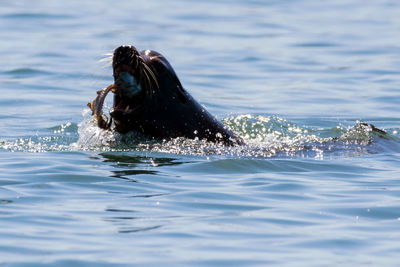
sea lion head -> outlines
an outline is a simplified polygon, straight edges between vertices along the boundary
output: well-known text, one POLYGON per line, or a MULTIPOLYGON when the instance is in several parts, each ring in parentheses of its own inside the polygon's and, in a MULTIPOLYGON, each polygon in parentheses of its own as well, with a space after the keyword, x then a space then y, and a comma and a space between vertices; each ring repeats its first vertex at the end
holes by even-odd
POLYGON ((151 68, 146 62, 134 46, 121 46, 116 48, 113 54, 112 64, 115 88, 113 91, 115 93, 113 106, 111 110, 110 115, 117 121, 127 121, 133 114, 139 110, 143 109, 146 99, 151 98, 158 86, 157 79, 151 68))

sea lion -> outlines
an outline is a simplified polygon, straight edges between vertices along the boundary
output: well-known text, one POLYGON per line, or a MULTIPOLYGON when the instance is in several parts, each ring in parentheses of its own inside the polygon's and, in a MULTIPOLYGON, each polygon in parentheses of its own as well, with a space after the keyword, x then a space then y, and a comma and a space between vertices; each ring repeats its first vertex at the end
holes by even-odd
POLYGON ((229 145, 243 145, 244 141, 214 117, 185 90, 172 67, 165 57, 157 52, 149 50, 138 52, 134 46, 120 46, 114 50, 112 61, 114 83, 103 90, 98 91, 98 95, 94 101, 88 104, 92 110, 100 128, 109 129, 113 120, 116 132, 125 133, 133 131, 139 132, 153 139, 169 139, 179 137, 184 137, 190 139, 205 139, 209 141, 229 145), (109 122, 103 118, 102 109, 105 97, 111 90, 114 94, 113 106, 110 111, 111 118, 109 122))

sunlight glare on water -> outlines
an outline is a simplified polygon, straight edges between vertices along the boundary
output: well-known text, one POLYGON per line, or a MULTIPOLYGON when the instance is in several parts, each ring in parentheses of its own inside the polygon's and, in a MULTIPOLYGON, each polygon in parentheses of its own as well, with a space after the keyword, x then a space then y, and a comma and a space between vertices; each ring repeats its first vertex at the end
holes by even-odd
MULTIPOLYGON (((0 11, 0 85, 2 89, 0 123, 0 265, 11 266, 117 266, 262 266, 269 265, 322 266, 352 265, 396 266, 399 253, 400 141, 400 77, 399 2, 392 0, 368 2, 359 0, 309 1, 125 1, 101 2, 97 1, 3 0, 0 11), (199 103, 244 139, 246 145, 230 147, 198 140, 152 140, 136 133, 120 134, 98 128, 86 104, 94 99, 97 91, 113 83, 109 55, 119 45, 135 45, 139 50, 152 49, 163 54, 172 65, 182 84, 199 103)), ((113 101, 109 96, 103 113, 108 114, 113 101)))

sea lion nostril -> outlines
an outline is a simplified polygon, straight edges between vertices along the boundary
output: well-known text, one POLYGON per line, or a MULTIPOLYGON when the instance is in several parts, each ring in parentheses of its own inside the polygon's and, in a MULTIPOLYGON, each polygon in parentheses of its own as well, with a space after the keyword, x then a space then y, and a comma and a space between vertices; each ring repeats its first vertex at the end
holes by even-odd
POLYGON ((133 48, 126 46, 120 46, 114 50, 113 57, 113 66, 116 67, 121 64, 128 64, 134 53, 134 52, 133 48))

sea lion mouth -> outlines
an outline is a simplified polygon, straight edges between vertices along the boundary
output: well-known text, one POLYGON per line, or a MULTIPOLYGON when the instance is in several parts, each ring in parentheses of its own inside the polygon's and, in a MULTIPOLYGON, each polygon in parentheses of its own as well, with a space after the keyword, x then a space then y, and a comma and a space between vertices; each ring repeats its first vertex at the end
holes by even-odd
POLYGON ((116 48, 113 54, 113 58, 112 62, 113 70, 114 82, 118 89, 113 92, 125 98, 131 98, 141 93, 143 90, 141 78, 141 66, 140 61, 143 61, 141 57, 135 47, 131 46, 121 46, 116 48))
POLYGON ((143 89, 142 88, 141 84, 136 80, 134 76, 131 72, 123 71, 124 72, 119 72, 119 73, 115 81, 116 86, 120 89, 116 92, 124 96, 130 98, 131 98, 141 93, 143 89))
POLYGON ((134 46, 121 46, 116 48, 113 54, 113 59, 112 63, 113 69, 114 83, 117 89, 112 91, 115 93, 113 106, 110 112, 111 116, 117 119, 122 119, 122 117, 130 115, 133 111, 134 105, 135 104, 136 108, 138 103, 133 99, 143 93, 143 87, 140 81, 140 67, 139 62, 141 57, 134 46))
POLYGON ((110 113, 112 117, 122 119, 122 117, 129 115, 137 109, 143 104, 143 99, 147 96, 151 96, 154 89, 158 87, 156 76, 139 53, 134 46, 121 46, 115 49, 112 62, 114 81, 116 88, 114 91, 114 102, 110 113))
POLYGON ((115 80, 114 84, 116 89, 112 91, 115 93, 113 106, 110 111, 111 117, 116 117, 122 115, 126 116, 133 112, 140 104, 139 99, 143 92, 143 88, 141 84, 137 80, 132 69, 129 66, 123 65, 117 69, 119 70, 114 71, 115 75, 115 80))
POLYGON ((97 97, 91 102, 88 105, 97 121, 99 127, 105 129, 109 129, 113 120, 121 133, 123 130, 122 126, 124 122, 132 120, 134 111, 142 110, 146 107, 151 108, 148 104, 147 100, 152 98, 153 95, 159 87, 157 78, 152 68, 147 65, 144 58, 139 53, 134 46, 121 46, 114 50, 112 61, 114 83, 103 89, 97 92, 97 97), (112 108, 110 110, 111 119, 107 121, 102 111, 103 106, 106 96, 110 91, 114 93, 114 99, 112 108))

